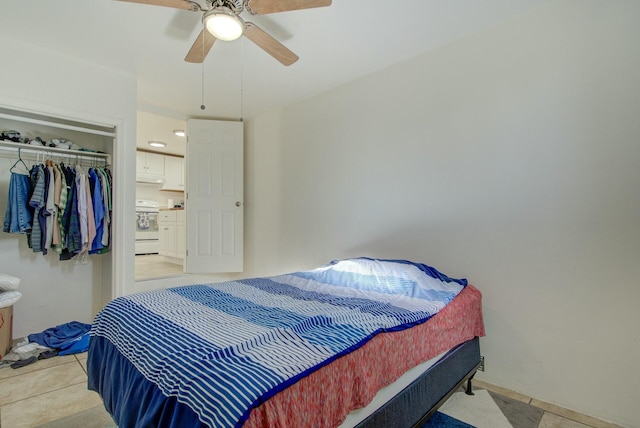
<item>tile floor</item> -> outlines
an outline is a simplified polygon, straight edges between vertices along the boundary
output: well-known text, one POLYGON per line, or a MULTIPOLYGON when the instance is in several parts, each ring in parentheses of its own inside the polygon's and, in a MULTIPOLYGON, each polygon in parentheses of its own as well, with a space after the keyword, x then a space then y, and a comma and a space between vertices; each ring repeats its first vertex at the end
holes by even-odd
POLYGON ((0 426, 7 428, 21 428, 34 427, 50 421, 59 419, 101 404, 101 400, 98 394, 87 389, 86 360, 86 353, 67 356, 60 356, 38 361, 30 365, 16 369, 8 367, 0 369, 0 426))
MULTIPOLYGON (((86 360, 87 354, 82 354, 58 357, 38 361, 30 365, 18 369, 6 368, 0 369, 0 426, 7 428, 31 428, 87 410, 101 404, 101 400, 97 393, 87 390, 86 360)), ((533 406, 544 411, 537 428, 619 428, 618 426, 550 404, 477 380, 473 382, 476 387, 485 388, 506 398, 533 406)))
MULTIPOLYGON (((542 416, 536 428, 621 428, 620 426, 586 415, 532 398, 522 394, 478 380, 474 380, 473 383, 474 388, 484 388, 494 394, 498 394, 507 400, 523 403, 543 411, 542 416)), ((514 425, 514 428, 524 428, 524 424, 522 427, 514 425)))
POLYGON ((164 257, 156 254, 151 254, 147 255, 135 255, 135 279, 136 281, 183 274, 183 266, 178 264, 167 262, 164 257))

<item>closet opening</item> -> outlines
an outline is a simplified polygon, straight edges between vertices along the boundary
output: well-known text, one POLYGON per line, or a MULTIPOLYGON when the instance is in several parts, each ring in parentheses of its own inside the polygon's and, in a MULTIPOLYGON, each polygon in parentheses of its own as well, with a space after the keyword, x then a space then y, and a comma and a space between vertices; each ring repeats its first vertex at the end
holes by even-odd
MULTIPOLYGON (((85 241, 79 249, 73 246, 67 248, 66 229, 59 238, 45 236, 38 241, 32 237, 33 225, 29 234, 14 230, 0 232, 0 253, 2 257, 0 272, 21 278, 19 290, 23 295, 14 309, 14 334, 38 332, 50 327, 74 320, 91 324, 96 313, 114 297, 114 263, 113 223, 117 221, 113 202, 117 191, 117 169, 112 162, 115 151, 116 127, 31 111, 24 111, 0 105, 0 212, 4 219, 12 201, 9 192, 12 173, 17 173, 30 178, 33 186, 38 180, 38 168, 55 183, 54 194, 60 196, 64 176, 67 195, 76 178, 86 184, 84 204, 90 199, 94 224, 99 223, 100 239, 90 231, 81 238, 91 236, 91 246, 85 241), (65 170, 72 170, 73 174, 65 177, 65 170)), ((62 213, 66 204, 57 199, 48 209, 52 217, 62 213)), ((45 223, 45 230, 54 230, 53 223, 45 223)), ((59 224, 55 228, 60 233, 59 224)))

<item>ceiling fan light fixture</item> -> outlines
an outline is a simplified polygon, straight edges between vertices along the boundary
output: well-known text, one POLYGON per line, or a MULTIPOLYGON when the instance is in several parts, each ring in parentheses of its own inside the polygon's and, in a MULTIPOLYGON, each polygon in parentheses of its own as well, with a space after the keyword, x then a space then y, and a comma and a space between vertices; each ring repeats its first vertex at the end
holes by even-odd
POLYGON ((237 39, 242 36, 245 30, 245 23, 239 16, 226 8, 216 8, 206 12, 203 18, 205 25, 208 31, 217 39, 225 41, 232 41, 237 39))

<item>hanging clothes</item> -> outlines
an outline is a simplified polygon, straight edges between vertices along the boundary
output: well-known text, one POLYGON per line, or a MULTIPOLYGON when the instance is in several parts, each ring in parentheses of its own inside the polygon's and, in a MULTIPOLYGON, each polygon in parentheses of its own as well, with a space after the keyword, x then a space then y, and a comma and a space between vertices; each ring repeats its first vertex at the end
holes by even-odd
POLYGON ((53 200, 54 206, 54 217, 52 226, 53 230, 52 239, 52 248, 56 248, 60 245, 61 239, 61 232, 59 222, 59 214, 60 210, 59 208, 61 192, 61 175, 59 169, 52 161, 51 165, 54 176, 54 196, 53 200))
POLYGON ((54 219, 57 223, 56 217, 57 211, 54 201, 55 193, 55 178, 51 161, 47 161, 45 168, 45 173, 47 178, 46 185, 47 186, 46 193, 45 211, 43 213, 45 217, 46 224, 45 229, 45 237, 43 249, 43 254, 46 254, 52 245, 54 232, 54 219))
POLYGON ((86 246, 83 250, 84 254, 88 254, 91 248, 91 246, 96 236, 96 225, 94 212, 93 205, 93 197, 91 193, 91 190, 88 173, 85 177, 85 190, 87 201, 87 218, 88 232, 86 246))
POLYGON ((8 201, 4 220, 3 231, 9 233, 26 233, 31 231, 32 215, 28 205, 29 200, 29 196, 31 192, 31 181, 29 175, 21 174, 16 172, 12 172, 10 177, 8 201))
POLYGON ((97 170, 101 185, 103 205, 104 205, 103 230, 101 245, 102 245, 102 249, 99 251, 102 251, 109 246, 110 226, 111 217, 110 208, 109 204, 111 199, 110 192, 111 192, 110 187, 106 173, 103 169, 98 168, 97 170))
POLYGON ((8 200, 3 229, 6 233, 23 233, 27 235, 28 244, 33 252, 40 252, 45 256, 50 250, 59 255, 60 260, 75 259, 82 262, 89 254, 102 254, 110 252, 112 207, 112 178, 110 170, 106 167, 93 167, 88 169, 78 165, 71 167, 48 160, 43 164, 34 164, 30 170, 24 165, 27 170, 27 175, 11 171, 8 200))
POLYGON ((90 254, 94 254, 103 248, 102 242, 102 238, 104 225, 103 221, 105 214, 105 209, 102 194, 101 186, 98 174, 94 168, 89 169, 89 180, 92 197, 93 209, 96 235, 91 244, 90 250, 90 254))
POLYGON ((28 205, 33 209, 33 216, 32 229, 29 242, 33 252, 42 252, 42 223, 40 214, 45 205, 45 174, 42 165, 36 165, 32 168, 31 177, 32 187, 33 191, 28 205))
POLYGON ((77 189, 75 184, 76 180, 75 170, 69 167, 65 167, 65 173, 67 177, 68 189, 68 199, 63 221, 63 227, 65 227, 66 233, 66 251, 63 250, 63 252, 60 257, 61 260, 69 260, 77 253, 79 253, 82 247, 82 241, 78 211, 77 189))
POLYGON ((111 171, 107 168, 102 168, 101 171, 105 178, 104 187, 105 185, 106 190, 104 198, 104 202, 106 207, 106 213, 105 218, 107 218, 107 221, 105 229, 108 233, 103 234, 103 244, 104 248, 100 251, 100 255, 110 251, 112 231, 111 229, 112 227, 112 195, 113 181, 111 171))
POLYGON ((62 223, 63 216, 66 209, 67 193, 67 186, 62 164, 53 164, 56 172, 56 197, 55 202, 57 209, 57 222, 56 229, 58 232, 58 236, 54 236, 53 248, 57 254, 61 254, 65 244, 66 235, 62 223))
POLYGON ((84 168, 76 164, 75 171, 75 180, 77 204, 77 210, 79 219, 80 233, 81 238, 80 253, 86 248, 89 237, 86 189, 85 190, 86 183, 85 179, 86 177, 84 168))

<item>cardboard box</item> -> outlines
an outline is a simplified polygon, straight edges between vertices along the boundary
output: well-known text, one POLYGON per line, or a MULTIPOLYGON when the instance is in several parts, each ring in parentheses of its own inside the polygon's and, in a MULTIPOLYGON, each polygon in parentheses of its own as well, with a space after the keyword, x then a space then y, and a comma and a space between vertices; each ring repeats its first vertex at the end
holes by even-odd
POLYGON ((12 343, 13 313, 13 306, 4 308, 0 308, 0 358, 5 356, 11 349, 12 343))

